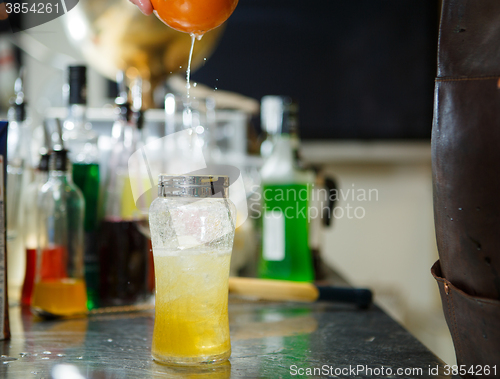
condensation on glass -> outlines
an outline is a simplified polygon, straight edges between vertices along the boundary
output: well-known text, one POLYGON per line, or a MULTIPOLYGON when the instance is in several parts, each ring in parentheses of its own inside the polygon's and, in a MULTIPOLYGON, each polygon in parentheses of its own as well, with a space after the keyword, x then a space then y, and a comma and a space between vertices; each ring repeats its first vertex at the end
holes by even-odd
POLYGON ((229 178, 225 176, 208 175, 192 176, 179 176, 159 175, 158 198, 151 204, 149 218, 156 276, 156 299, 155 322, 152 346, 152 354, 154 359, 163 363, 179 365, 194 365, 219 362, 227 360, 231 353, 227 308, 229 267, 234 237, 236 210, 234 205, 229 199, 229 178))

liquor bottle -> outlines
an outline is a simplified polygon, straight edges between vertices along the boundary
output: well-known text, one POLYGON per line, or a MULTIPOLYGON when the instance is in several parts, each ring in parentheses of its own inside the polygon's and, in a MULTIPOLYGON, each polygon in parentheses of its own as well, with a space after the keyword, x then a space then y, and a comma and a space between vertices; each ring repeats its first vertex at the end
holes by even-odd
POLYGON ((141 186, 142 177, 130 177, 128 163, 131 155, 141 147, 142 139, 140 109, 131 109, 130 103, 122 95, 117 101, 119 111, 117 119, 113 127, 113 133, 117 138, 109 159, 105 188, 104 209, 104 216, 101 222, 99 244, 100 270, 100 300, 102 306, 127 305, 136 303, 146 300, 151 294, 151 290, 148 285, 148 275, 150 268, 150 254, 149 239, 141 231, 141 225, 144 221, 146 215, 137 207, 133 197, 132 186, 141 186))
MULTIPOLYGON (((152 191, 144 191, 144 193, 136 202, 136 206, 141 212, 140 220, 138 222, 139 231, 146 237, 148 246, 146 270, 147 272, 147 281, 146 298, 153 295, 155 290, 155 283, 154 260, 152 248, 152 242, 150 237, 149 222, 146 216, 149 212, 149 208, 154 198, 152 191)), ((143 104, 143 83, 141 77, 137 77, 135 80, 131 89, 132 101, 132 115, 133 121, 136 126, 138 135, 138 141, 137 148, 142 149, 146 143, 145 138, 144 124, 145 120, 145 115, 142 108, 143 104)), ((135 184, 137 191, 145 190, 147 179, 141 178, 140 182, 135 184)), ((140 172, 134 175, 140 177, 140 172)))
POLYGON ((301 281, 314 281, 314 273, 309 242, 309 205, 312 186, 314 182, 314 174, 299 167, 297 160, 297 151, 298 143, 296 131, 297 106, 288 97, 265 97, 263 109, 267 109, 265 102, 278 103, 273 112, 269 112, 266 116, 276 124, 276 135, 272 152, 266 160, 261 170, 262 194, 262 244, 258 267, 258 276, 262 278, 301 281))
POLYGON ((38 231, 37 266, 32 303, 32 307, 35 312, 43 316, 62 316, 87 313, 87 295, 84 274, 84 199, 81 191, 72 181, 70 164, 67 150, 58 150, 51 153, 49 166, 50 168, 48 181, 41 187, 38 197, 38 231))
POLYGON ((98 212, 99 182, 100 178, 98 146, 98 136, 92 129, 91 123, 86 118, 87 105, 86 66, 69 66, 69 99, 68 116, 64 123, 63 140, 69 151, 69 157, 72 164, 72 174, 74 182, 82 191, 85 201, 85 219, 84 223, 85 237, 85 273, 88 295, 88 309, 98 308, 99 272, 97 246, 98 212))
POLYGON ((38 196, 43 185, 48 181, 49 163, 49 154, 42 154, 40 160, 38 168, 35 174, 34 181, 27 186, 23 198, 24 202, 23 206, 24 214, 23 223, 24 243, 26 251, 26 267, 21 296, 21 305, 31 305, 35 276, 37 248, 37 238, 39 230, 38 223, 38 196))
POLYGON ((22 234, 22 201, 27 184, 32 180, 32 168, 30 156, 31 122, 27 115, 27 108, 25 100, 23 70, 21 69, 19 76, 15 82, 15 95, 8 113, 9 122, 7 144, 7 189, 6 193, 7 199, 6 203, 7 223, 7 239, 9 260, 9 285, 13 300, 18 301, 23 282, 24 268, 24 251, 22 234))
POLYGON ((7 149, 7 202, 9 205, 7 208, 7 236, 9 241, 17 236, 19 214, 19 207, 21 199, 21 193, 25 160, 25 154, 23 154, 23 146, 24 148, 23 138, 26 138, 26 108, 24 100, 24 93, 22 76, 16 79, 15 88, 15 95, 12 106, 9 110, 8 144, 7 149))

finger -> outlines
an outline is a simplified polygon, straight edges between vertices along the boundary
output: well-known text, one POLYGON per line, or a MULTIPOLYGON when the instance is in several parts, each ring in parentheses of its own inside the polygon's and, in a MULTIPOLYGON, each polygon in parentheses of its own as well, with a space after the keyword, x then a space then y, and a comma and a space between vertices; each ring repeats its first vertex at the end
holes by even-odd
POLYGON ((9 17, 8 16, 5 4, 3 3, 1 3, 0 6, 0 20, 5 20, 9 17))
POLYGON ((130 0, 133 4, 137 5, 141 12, 146 15, 149 15, 153 12, 153 8, 151 3, 150 0, 130 0))

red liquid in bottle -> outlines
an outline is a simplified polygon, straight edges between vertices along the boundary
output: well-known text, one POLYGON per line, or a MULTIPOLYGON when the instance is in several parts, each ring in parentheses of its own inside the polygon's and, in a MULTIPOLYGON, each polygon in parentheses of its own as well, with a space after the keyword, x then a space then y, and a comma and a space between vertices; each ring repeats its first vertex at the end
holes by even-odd
MULTIPOLYGON (((66 270, 67 263, 66 258, 67 254, 65 248, 61 246, 56 246, 54 247, 43 250, 42 255, 41 280, 66 278, 66 270)), ((22 289, 21 304, 24 305, 31 305, 33 292, 36 267, 36 261, 37 249, 26 249, 26 271, 22 289)))
POLYGON ((34 283, 35 274, 36 266, 36 257, 37 249, 26 249, 26 267, 25 276, 22 288, 22 292, 21 303, 23 305, 31 305, 34 283))
POLYGON ((67 254, 66 250, 64 246, 52 246, 54 247, 47 248, 42 251, 41 274, 40 280, 42 281, 50 279, 62 279, 67 277, 67 254))

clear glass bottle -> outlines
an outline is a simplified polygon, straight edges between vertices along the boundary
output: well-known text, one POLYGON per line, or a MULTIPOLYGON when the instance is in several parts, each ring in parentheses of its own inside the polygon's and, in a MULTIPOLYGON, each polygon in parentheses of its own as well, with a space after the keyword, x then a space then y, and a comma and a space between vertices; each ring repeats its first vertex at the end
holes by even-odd
POLYGON ((87 119, 87 79, 85 66, 69 66, 69 99, 68 116, 64 122, 63 139, 65 147, 70 151, 69 155, 72 165, 72 174, 74 183, 79 187, 83 194, 85 201, 85 219, 84 223, 85 237, 85 272, 88 295, 88 308, 93 309, 99 305, 98 295, 99 287, 99 261, 97 243, 99 186, 100 179, 98 141, 98 135, 92 129, 92 125, 87 119))
POLYGON ((24 201, 23 208, 24 212, 23 223, 24 242, 26 253, 26 267, 21 296, 21 305, 31 305, 34 283, 36 267, 37 243, 37 236, 39 231, 38 222, 38 196, 43 185, 48 181, 49 163, 49 154, 42 154, 40 160, 39 166, 35 174, 35 179, 26 188, 25 194, 23 196, 24 201))
POLYGON ((85 313, 87 309, 87 297, 84 273, 84 199, 81 191, 73 182, 71 176, 71 167, 66 150, 59 150, 51 153, 49 179, 41 188, 38 198, 38 220, 39 230, 38 235, 37 266, 32 304, 32 309, 40 315, 62 316, 85 313))
POLYGON ((273 116, 279 132, 274 138, 274 144, 272 151, 261 169, 262 197, 262 245, 258 268, 258 276, 262 278, 301 281, 314 281, 313 262, 309 245, 309 220, 308 216, 311 191, 314 180, 314 173, 304 170, 299 167, 297 156, 298 146, 298 139, 296 131, 297 123, 297 106, 288 97, 273 97, 273 102, 282 104, 275 107, 276 112, 273 116))
POLYGON ((9 277, 9 290, 12 296, 11 300, 18 301, 22 287, 25 268, 22 225, 23 221, 22 203, 25 188, 32 179, 33 169, 30 153, 31 127, 31 122, 27 115, 27 109, 24 92, 23 69, 15 82, 15 96, 12 100, 12 105, 9 110, 8 115, 9 122, 7 142, 7 189, 6 193, 7 233, 9 277))
POLYGON ((104 187, 104 216, 100 225, 99 246, 100 268, 100 306, 128 305, 145 301, 152 295, 152 289, 149 283, 149 273, 152 268, 150 262, 150 247, 149 238, 141 232, 146 216, 137 206, 133 196, 132 186, 141 187, 142 179, 140 175, 131 177, 129 173, 129 157, 142 146, 142 140, 140 110, 131 111, 131 105, 127 102, 121 102, 118 107, 120 111, 118 118, 113 127, 113 132, 117 138, 108 162, 106 183, 104 187))
POLYGON ((23 185, 23 176, 26 163, 26 154, 25 150, 26 146, 25 140, 28 136, 27 129, 26 105, 24 99, 24 93, 22 76, 16 80, 15 87, 15 96, 12 106, 9 110, 8 116, 9 120, 8 136, 7 165, 7 238, 10 240, 16 237, 19 225, 18 223, 20 214, 19 212, 23 185))
POLYGON ((206 175, 194 176, 181 176, 159 175, 158 197, 151 204, 149 218, 155 266, 156 287, 155 308, 155 320, 152 347, 152 354, 154 359, 164 363, 182 365, 194 365, 202 363, 212 363, 227 360, 231 352, 228 319, 228 280, 235 228, 236 208, 229 198, 229 181, 227 176, 206 175))

